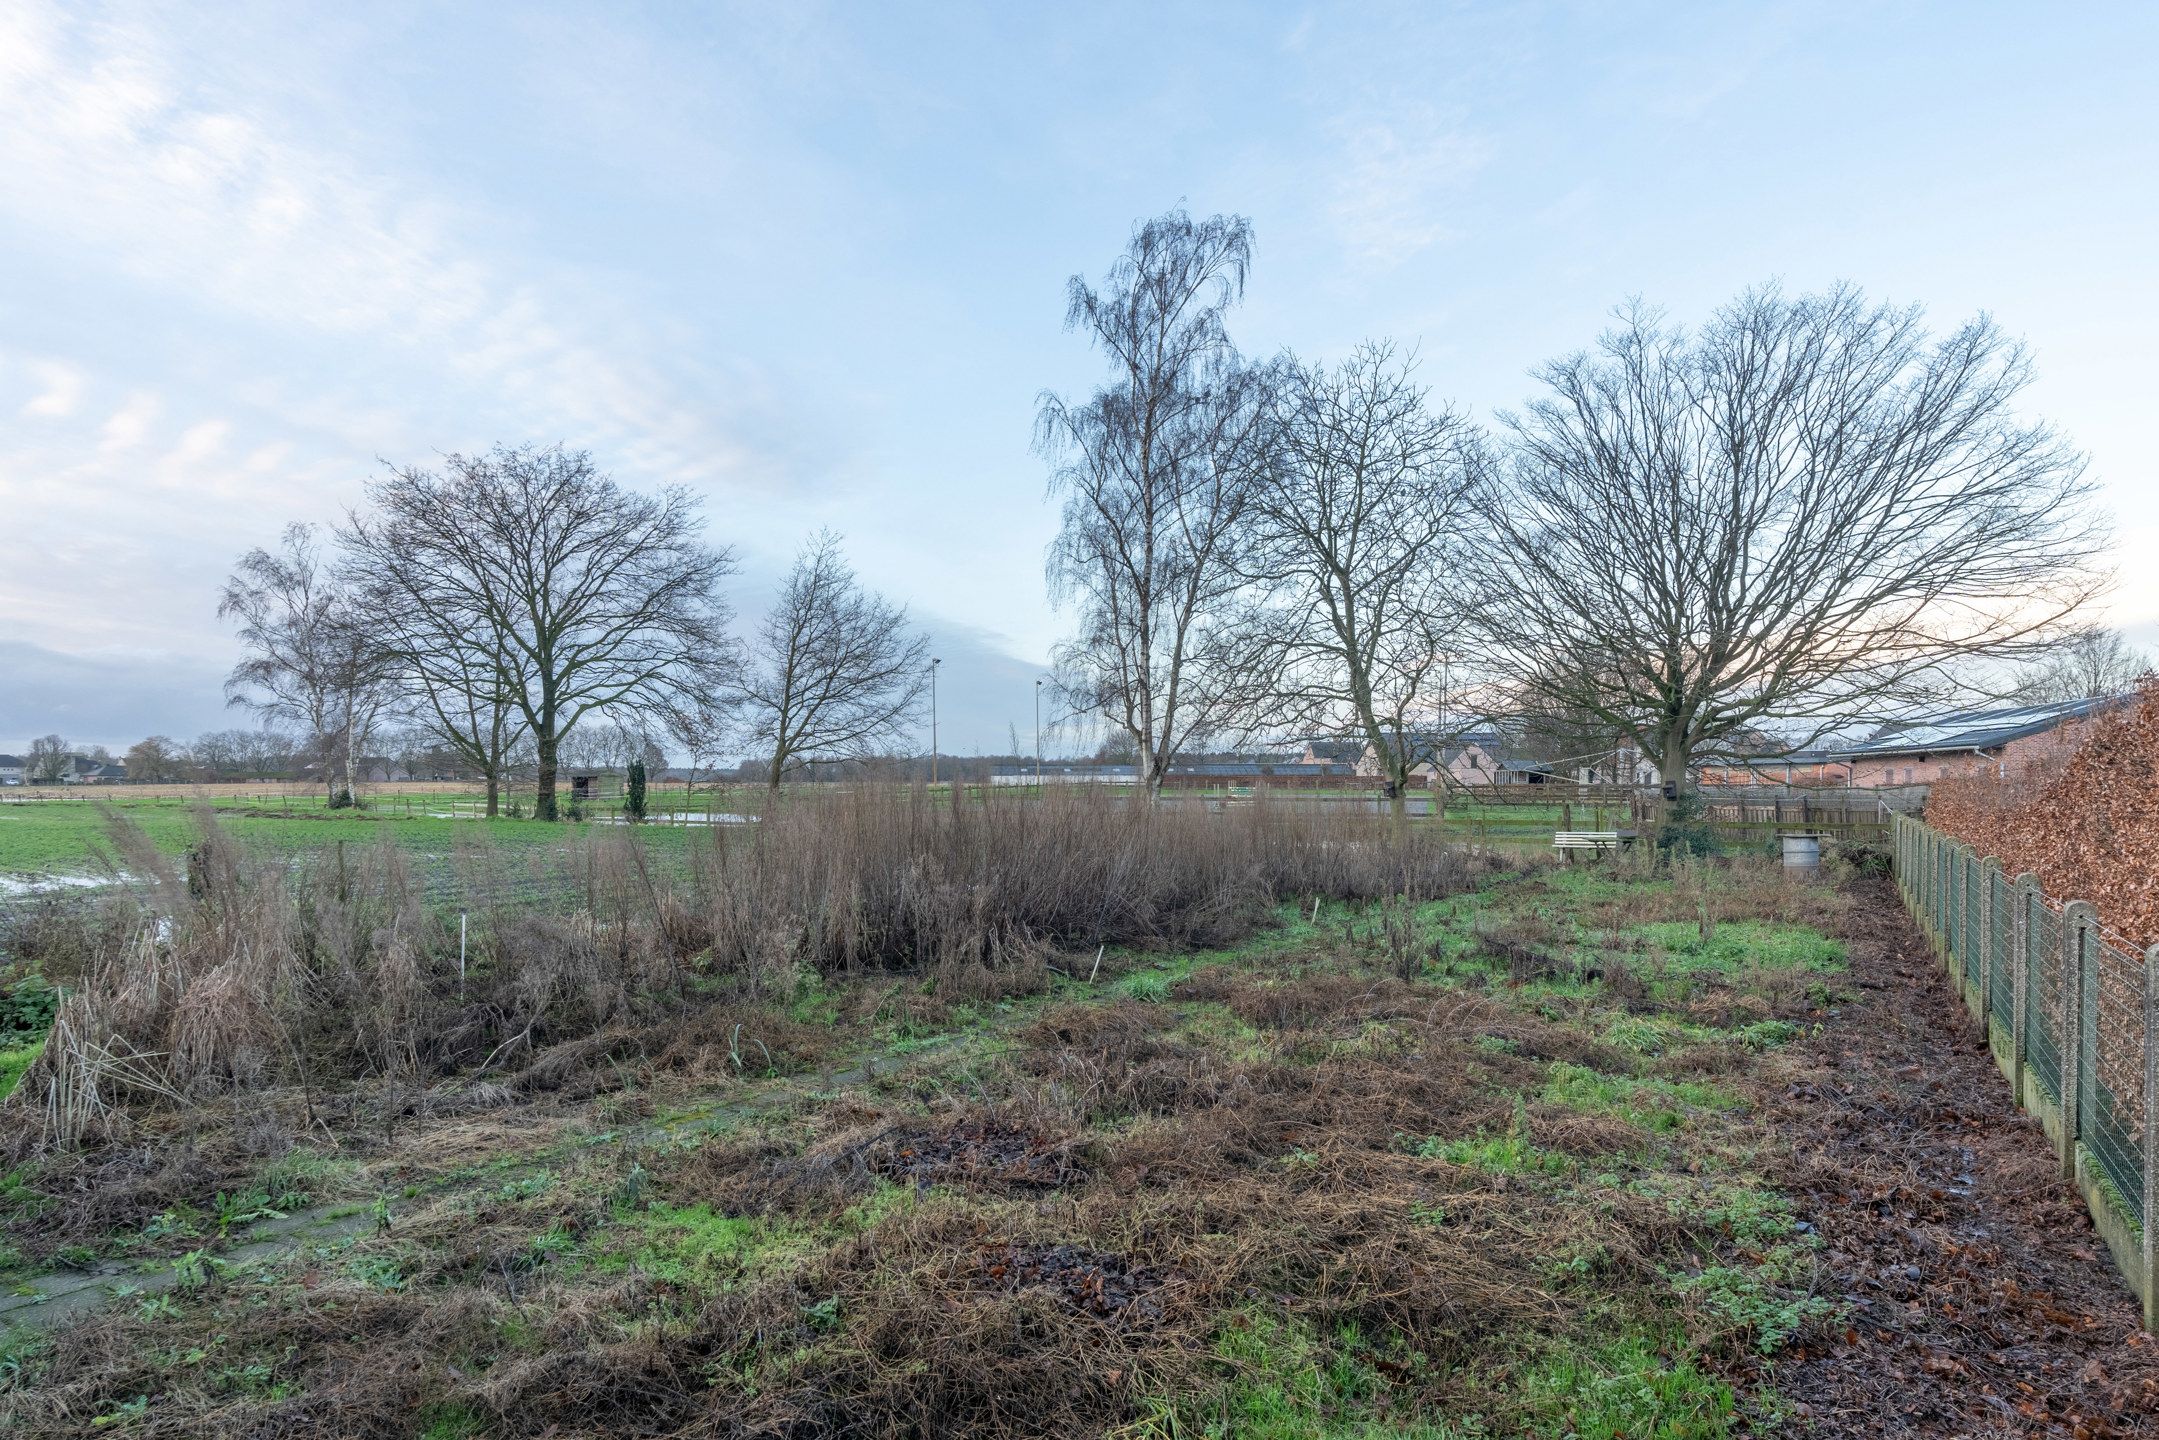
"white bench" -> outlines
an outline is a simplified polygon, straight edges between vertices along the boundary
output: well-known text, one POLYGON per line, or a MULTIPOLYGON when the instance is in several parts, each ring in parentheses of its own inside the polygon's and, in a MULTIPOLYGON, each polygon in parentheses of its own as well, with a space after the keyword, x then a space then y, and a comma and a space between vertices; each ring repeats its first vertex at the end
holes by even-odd
POLYGON ((1618 831, 1560 831, 1554 835, 1553 848, 1571 862, 1577 853, 1597 854, 1629 848, 1637 839, 1637 832, 1630 830, 1618 831))

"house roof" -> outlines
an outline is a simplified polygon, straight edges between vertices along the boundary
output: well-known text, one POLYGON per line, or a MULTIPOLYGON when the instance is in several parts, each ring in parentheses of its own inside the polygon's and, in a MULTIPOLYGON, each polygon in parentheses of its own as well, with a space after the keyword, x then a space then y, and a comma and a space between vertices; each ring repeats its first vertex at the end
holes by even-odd
POLYGON ((2045 732, 2069 720, 2083 718, 2116 702, 2115 697, 2096 697, 2073 701, 1995 709, 1966 711, 1891 724, 1845 753, 1861 757, 1986 749, 2045 732))
POLYGON ((2070 720, 2081 719, 2119 702, 2121 697, 2094 697, 2075 701, 1951 712, 1884 723, 1867 737, 1852 742, 1715 762, 1721 764, 1804 765, 1896 756, 1989 750, 2050 730, 2070 720))

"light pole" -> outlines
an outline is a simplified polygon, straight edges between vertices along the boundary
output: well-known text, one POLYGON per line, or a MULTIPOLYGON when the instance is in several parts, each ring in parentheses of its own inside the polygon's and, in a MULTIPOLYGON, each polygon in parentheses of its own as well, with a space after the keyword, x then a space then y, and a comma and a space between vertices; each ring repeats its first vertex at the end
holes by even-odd
POLYGON ((1035 682, 1035 737, 1037 756, 1036 774, 1038 793, 1038 798, 1043 782, 1042 742, 1041 733, 1041 713, 1042 679, 1038 678, 1035 682))
POLYGON ((932 785, 936 785, 938 778, 937 679, 941 658, 933 657, 931 664, 932 754, 932 785))

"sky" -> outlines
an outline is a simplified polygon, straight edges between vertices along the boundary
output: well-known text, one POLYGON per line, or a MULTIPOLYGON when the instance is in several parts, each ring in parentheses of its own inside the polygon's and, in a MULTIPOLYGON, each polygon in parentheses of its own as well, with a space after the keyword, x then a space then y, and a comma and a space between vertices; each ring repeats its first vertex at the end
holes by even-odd
POLYGON ((907 605, 940 654, 940 741, 948 752, 1031 746, 1035 679, 1065 626, 1042 582, 1055 516, 1030 431, 1041 392, 1085 393, 1101 366, 1062 321, 1066 278, 1108 268, 1137 220, 1175 206, 1251 217, 1257 253, 1232 335, 1246 351, 1332 359, 1369 336, 1416 346, 1433 392, 1482 415, 1531 397, 1536 363, 1592 343, 1617 303, 1638 294, 1689 323, 1748 285, 1856 283, 1948 326, 1982 309, 2030 344, 2040 372, 2027 404, 2082 446, 2116 523, 2119 581, 2103 618, 2159 642, 2159 487, 2142 433, 2150 382, 2132 361, 2159 333, 2152 237, 2159 232, 2159 6, 1818 3, 843 5, 58 4, 0 0, 0 750, 47 732, 112 747, 239 724, 220 687, 238 652, 214 599, 235 558, 295 521, 334 522, 383 466, 528 440, 584 448, 625 485, 687 484, 704 498, 709 537, 741 552, 732 603, 754 614, 812 531, 837 529, 864 581, 907 605))

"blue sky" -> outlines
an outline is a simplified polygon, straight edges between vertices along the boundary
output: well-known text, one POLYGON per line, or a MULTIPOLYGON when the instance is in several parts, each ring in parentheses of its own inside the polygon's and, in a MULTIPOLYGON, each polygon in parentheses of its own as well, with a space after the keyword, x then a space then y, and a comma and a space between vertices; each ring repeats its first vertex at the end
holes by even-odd
POLYGON ((1984 308, 2033 345, 2042 371, 2030 403, 2086 447, 2119 521, 2124 575, 2111 614, 2144 640, 2159 636, 2159 497, 2140 423, 2151 407, 2144 362, 2159 324, 2152 260, 2159 174, 2159 5, 1294 5, 60 5, 0 3, 0 748, 50 729, 109 745, 227 725, 217 686, 234 653, 213 598, 234 557, 293 519, 331 520, 377 465, 510 440, 568 441, 634 484, 688 482, 705 495, 712 534, 745 554, 736 604, 755 611, 797 545, 820 525, 840 530, 863 577, 908 604, 940 649, 946 748, 1003 748, 1009 724, 1031 731, 1034 675, 1061 628, 1041 584, 1053 516, 1028 438, 1037 393, 1089 385, 1095 360, 1061 325, 1064 278, 1105 268, 1136 219, 1177 204, 1252 216, 1259 252, 1234 334, 1247 349, 1332 357, 1368 335, 1416 343, 1434 389, 1480 412, 1521 401, 1537 361, 1591 341, 1615 302, 1638 292, 1690 320, 1753 281, 1808 288, 1845 278, 1949 322, 1984 308))

